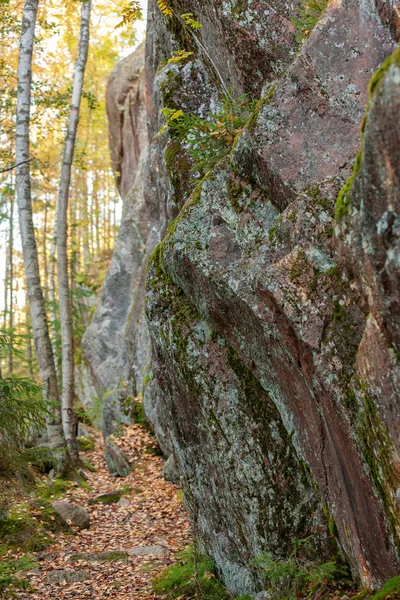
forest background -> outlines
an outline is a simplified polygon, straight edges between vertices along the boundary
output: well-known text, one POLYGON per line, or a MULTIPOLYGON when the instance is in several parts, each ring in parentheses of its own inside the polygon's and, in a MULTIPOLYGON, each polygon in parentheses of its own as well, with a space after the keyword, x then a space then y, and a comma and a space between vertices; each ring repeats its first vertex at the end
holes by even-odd
MULTIPOLYGON (((105 2, 98 0, 92 7, 89 55, 86 69, 77 140, 75 149, 69 200, 69 241, 70 283, 72 292, 75 363, 81 360, 80 341, 96 302, 96 296, 107 270, 118 231, 122 204, 116 188, 109 158, 105 89, 108 77, 116 62, 131 52, 144 36, 145 20, 118 27, 125 4, 112 0, 105 2)), ((31 118, 31 153, 32 201, 42 283, 50 324, 53 348, 58 370, 61 364, 61 342, 58 310, 56 244, 55 236, 56 204, 59 185, 62 152, 70 107, 73 68, 77 53, 81 3, 77 0, 45 0, 40 2, 34 47, 31 118)), ((38 379, 39 372, 33 346, 32 329, 27 299, 15 193, 16 169, 7 170, 15 164, 15 124, 17 89, 17 62, 24 2, 17 0, 0 1, 0 290, 0 328, 11 340, 1 358, 2 376, 14 375, 38 379)))

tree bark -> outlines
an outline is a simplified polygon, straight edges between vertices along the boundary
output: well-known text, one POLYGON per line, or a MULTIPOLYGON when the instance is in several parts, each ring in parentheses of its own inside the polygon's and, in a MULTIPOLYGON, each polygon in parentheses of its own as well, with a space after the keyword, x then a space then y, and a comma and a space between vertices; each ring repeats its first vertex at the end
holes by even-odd
MULTIPOLYGON (((18 82, 16 128, 16 163, 18 164, 16 181, 17 199, 27 292, 30 307, 35 345, 45 397, 51 402, 49 409, 51 413, 48 417, 47 426, 50 448, 57 449, 65 447, 61 417, 61 409, 55 365, 49 333, 43 293, 41 286, 37 246, 32 215, 32 209, 29 156, 30 148, 30 140, 29 135, 33 44, 38 5, 38 0, 25 0, 18 65, 18 82)), ((61 452, 58 456, 66 458, 67 454, 61 452)))
MULTIPOLYGON (((57 308, 56 285, 56 277, 55 268, 57 260, 57 232, 56 230, 57 224, 55 219, 53 230, 50 250, 49 267, 49 306, 51 329, 51 339, 53 351, 55 358, 56 373, 59 379, 61 378, 61 374, 57 351, 60 346, 59 341, 59 331, 57 325, 57 308)), ((57 204, 56 202, 55 213, 57 216, 57 204)))
MULTIPOLYGON (((9 323, 9 332, 12 340, 13 339, 14 329, 13 300, 14 300, 13 295, 14 288, 13 281, 14 277, 13 266, 14 255, 13 257, 14 243, 14 197, 11 193, 10 200, 10 210, 9 233, 9 278, 10 300, 9 323)), ((13 372, 13 354, 12 343, 9 348, 8 361, 8 372, 10 376, 13 372)))
POLYGON ((58 276, 59 301, 62 347, 62 379, 63 383, 62 398, 62 415, 64 434, 73 464, 79 464, 79 456, 76 437, 76 421, 73 409, 74 387, 74 366, 72 316, 68 271, 68 253, 67 249, 68 235, 68 200, 72 166, 77 130, 85 69, 88 55, 91 0, 87 0, 82 6, 78 59, 75 64, 71 108, 67 133, 64 148, 58 199, 57 224, 58 276))

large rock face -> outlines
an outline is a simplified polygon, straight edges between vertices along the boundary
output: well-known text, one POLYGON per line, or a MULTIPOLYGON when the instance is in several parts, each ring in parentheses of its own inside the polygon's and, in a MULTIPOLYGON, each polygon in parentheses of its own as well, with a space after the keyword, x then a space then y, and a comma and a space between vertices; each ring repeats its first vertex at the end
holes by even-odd
POLYGON ((144 398, 163 445, 173 452, 180 471, 186 499, 203 549, 213 558, 226 585, 238 594, 261 589, 260 577, 252 562, 262 551, 287 556, 294 539, 311 535, 321 555, 330 553, 328 527, 355 573, 369 586, 377 585, 398 572, 400 543, 398 434, 399 430, 398 311, 399 275, 397 211, 399 176, 399 76, 396 60, 373 91, 364 132, 363 150, 353 188, 339 203, 342 222, 335 237, 335 203, 340 190, 350 175, 360 144, 360 127, 368 100, 368 82, 383 60, 395 50, 399 32, 396 3, 375 0, 333 0, 300 48, 293 23, 305 4, 301 2, 223 2, 179 0, 172 3, 175 15, 166 19, 150 1, 146 56, 146 76, 151 140, 164 122, 158 110, 166 106, 203 116, 211 112, 226 88, 261 99, 230 154, 212 169, 194 191, 187 171, 191 165, 183 142, 168 132, 151 143, 145 192, 149 213, 148 253, 160 241, 150 260, 147 291, 147 314, 153 349, 151 377, 144 398), (195 39, 176 15, 190 12, 203 24, 195 39), (172 52, 183 49, 193 53, 183 62, 167 63, 172 52))
POLYGON ((289 556, 296 539, 310 537, 316 555, 328 559, 337 547, 364 584, 375 587, 399 572, 400 526, 399 393, 400 311, 399 306, 400 60, 397 52, 370 81, 380 64, 392 54, 400 37, 398 1, 390 0, 330 0, 320 19, 299 29, 306 5, 302 0, 173 0, 173 16, 162 15, 156 0, 149 1, 144 81, 150 142, 145 173, 139 166, 146 157, 129 137, 125 124, 130 86, 142 97, 142 82, 126 85, 128 71, 117 67, 111 96, 124 98, 111 113, 113 163, 121 190, 136 190, 125 205, 121 235, 94 320, 85 337, 85 347, 98 389, 114 392, 105 399, 104 428, 108 436, 121 416, 119 378, 134 381, 138 393, 143 385, 145 409, 165 453, 172 454, 180 474, 186 502, 202 550, 211 556, 223 581, 233 592, 256 594, 264 584, 255 558, 268 551, 279 559, 289 556), (159 110, 166 107, 204 117, 215 112, 218 100, 228 93, 237 98, 244 92, 258 105, 228 153, 196 184, 186 140, 170 131, 157 135, 165 121, 159 110), (191 13, 203 26, 192 31, 179 15, 191 13), (147 276, 147 327, 142 314, 147 276), (184 59, 167 60, 179 50, 187 51, 184 59), (152 346, 151 362, 148 355, 149 333, 152 346))
POLYGON ((148 353, 149 345, 147 327, 144 320, 143 302, 137 318, 138 324, 131 340, 132 352, 129 360, 125 338, 127 323, 135 298, 138 283, 141 279, 147 232, 147 214, 144 198, 144 179, 147 154, 147 132, 144 87, 144 49, 142 45, 132 54, 118 63, 112 73, 107 86, 106 99, 109 122, 110 145, 112 164, 118 187, 124 202, 120 231, 109 270, 106 277, 98 304, 92 320, 85 333, 82 345, 98 395, 103 399, 103 432, 106 437, 115 431, 119 423, 129 423, 129 417, 124 409, 124 401, 128 393, 136 393, 136 389, 129 389, 127 382, 133 382, 133 388, 141 389, 149 359, 148 353))

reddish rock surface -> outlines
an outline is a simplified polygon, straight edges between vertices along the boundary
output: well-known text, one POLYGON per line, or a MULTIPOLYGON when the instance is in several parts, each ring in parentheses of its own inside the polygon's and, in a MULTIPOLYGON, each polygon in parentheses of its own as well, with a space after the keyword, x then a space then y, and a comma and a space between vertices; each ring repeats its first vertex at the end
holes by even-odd
MULTIPOLYGON (((321 557, 330 555, 333 540, 362 583, 375 587, 399 572, 400 530, 398 492, 400 488, 399 437, 399 230, 400 141, 399 104, 400 69, 397 56, 383 69, 369 98, 368 83, 384 59, 396 49, 400 31, 398 2, 378 0, 332 0, 301 46, 294 22, 303 4, 288 0, 249 1, 174 0, 174 17, 163 17, 155 1, 149 3, 145 75, 150 144, 144 193, 149 219, 146 252, 150 257, 147 281, 147 316, 152 345, 152 357, 144 392, 144 407, 165 453, 173 453, 202 550, 211 556, 224 583, 236 593, 253 593, 262 589, 262 579, 253 561, 264 551, 283 559, 290 554, 295 538, 310 535, 321 557), (187 145, 170 132, 156 136, 165 121, 159 110, 165 106, 204 117, 211 114, 228 85, 235 96, 243 92, 260 101, 230 153, 211 170, 195 191, 187 145), (339 191, 350 176, 361 141, 360 128, 369 99, 362 146, 355 173, 338 202, 339 223, 334 220, 339 191), (204 26, 192 35, 177 17, 189 12, 204 26), (174 50, 192 52, 184 62, 167 63, 174 50)), ((128 330, 133 336, 143 302, 145 270, 132 289, 134 300, 128 330)))

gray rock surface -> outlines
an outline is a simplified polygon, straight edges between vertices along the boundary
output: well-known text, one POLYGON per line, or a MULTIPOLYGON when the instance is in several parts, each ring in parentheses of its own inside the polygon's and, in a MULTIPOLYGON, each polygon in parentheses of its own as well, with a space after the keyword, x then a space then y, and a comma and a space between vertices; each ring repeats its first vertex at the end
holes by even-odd
POLYGON ((163 475, 166 480, 175 484, 179 485, 180 481, 180 476, 177 463, 173 455, 170 455, 166 461, 163 467, 163 475))
POLYGON ((118 63, 112 73, 107 86, 106 100, 109 119, 109 133, 112 162, 117 184, 124 202, 120 231, 109 270, 106 276, 95 313, 82 341, 82 346, 92 374, 94 384, 98 394, 103 399, 102 428, 105 437, 116 431, 120 423, 130 424, 130 415, 124 403, 129 396, 140 391, 149 361, 146 339, 146 326, 143 315, 143 304, 138 307, 137 326, 131 340, 131 361, 128 357, 125 339, 125 328, 135 300, 136 289, 141 278, 147 231, 147 219, 143 193, 144 171, 147 153, 147 136, 143 73, 144 47, 139 47, 134 53, 118 63), (136 339, 141 343, 136 345, 136 339))
POLYGON ((163 556, 167 554, 168 550, 162 546, 157 545, 153 546, 148 546, 131 548, 126 550, 127 554, 133 556, 163 556))
POLYGON ((112 475, 119 477, 125 477, 132 471, 132 467, 129 462, 129 460, 125 453, 114 443, 113 443, 108 436, 105 441, 105 457, 107 464, 109 470, 112 475))
MULTIPOLYGON (((124 116, 111 136, 113 164, 122 193, 132 186, 133 165, 148 164, 135 171, 140 192, 126 207, 120 237, 95 318, 85 337, 85 349, 98 388, 104 395, 103 429, 106 437, 130 417, 122 408, 127 395, 144 391, 144 408, 165 454, 175 456, 186 503, 202 551, 212 558, 222 582, 235 594, 267 595, 263 574, 253 561, 265 551, 284 561, 291 554, 295 539, 310 537, 315 553, 326 561, 339 550, 364 585, 375 587, 400 571, 399 457, 400 339, 399 215, 399 53, 368 83, 381 62, 396 49, 400 31, 395 3, 378 0, 332 0, 300 44, 296 23, 303 1, 176 0, 172 5, 177 14, 190 13, 204 26, 193 36, 176 16, 164 18, 155 0, 149 1, 144 80, 150 145, 145 157, 125 138, 124 116), (227 156, 210 170, 197 188, 189 173, 192 163, 184 142, 169 132, 156 136, 165 121, 159 110, 166 106, 205 117, 229 88, 235 97, 244 92, 259 103, 227 156), (189 51, 186 61, 168 62, 173 50, 189 51), (146 319, 143 313, 146 278, 146 319)), ((126 71, 118 66, 110 95, 125 97, 126 71)))
POLYGON ((399 509, 394 499, 398 483, 397 417, 399 401, 396 351, 398 272, 396 214, 397 157, 396 74, 394 70, 382 108, 372 99, 376 117, 375 136, 367 137, 374 127, 367 118, 365 168, 355 183, 353 234, 344 233, 344 250, 333 236, 336 198, 351 172, 360 144, 359 130, 368 100, 368 84, 377 67, 397 47, 398 25, 394 12, 377 0, 331 2, 300 48, 293 36, 293 17, 298 16, 298 5, 277 0, 268 4, 223 2, 223 19, 212 1, 182 0, 174 3, 174 11, 191 12, 204 26, 198 33, 206 50, 188 43, 175 18, 164 19, 155 2, 150 2, 146 57, 150 140, 164 123, 158 109, 167 106, 205 116, 223 92, 221 80, 231 83, 235 93, 245 91, 260 101, 229 156, 217 164, 195 192, 185 175, 190 166, 182 143, 169 132, 150 145, 146 194, 150 226, 148 251, 165 238, 151 256, 147 288, 147 315, 152 342, 152 380, 146 388, 145 407, 163 444, 172 448, 179 464, 186 502, 197 527, 203 550, 212 557, 225 584, 236 593, 262 591, 261 578, 248 564, 263 550, 285 557, 302 526, 295 509, 301 506, 308 526, 315 517, 320 527, 312 536, 327 554, 326 527, 336 532, 338 544, 355 572, 367 586, 377 586, 399 571, 399 509), (165 60, 184 44, 191 57, 174 66, 165 60), (258 32, 233 48, 232 39, 239 39, 241 27, 250 31, 255 18, 258 32), (262 60, 258 63, 259 34, 265 41, 262 60), (286 45, 279 62, 274 51, 282 44, 286 45), (253 57, 251 78, 247 67, 249 54, 253 57), (341 258, 353 248, 358 257, 341 258), (388 134, 378 135, 386 123, 388 134), (277 483, 269 489, 269 476, 277 483))
POLYGON ((47 582, 51 585, 67 582, 68 583, 72 583, 85 581, 86 579, 90 578, 90 573, 86 571, 78 571, 58 570, 54 570, 47 574, 47 582))
POLYGON ((55 501, 53 504, 54 510, 69 524, 80 529, 88 529, 90 526, 90 515, 88 511, 84 508, 80 506, 73 503, 69 503, 65 502, 55 501))

